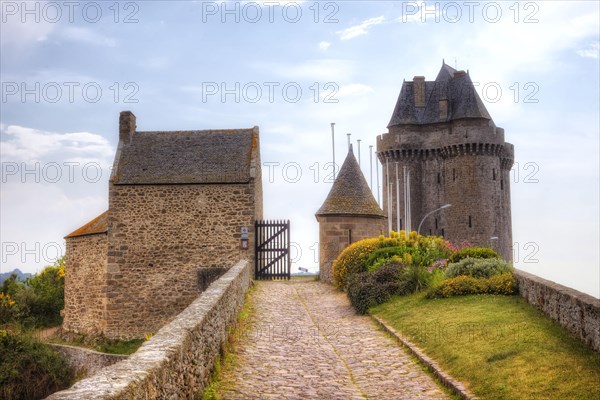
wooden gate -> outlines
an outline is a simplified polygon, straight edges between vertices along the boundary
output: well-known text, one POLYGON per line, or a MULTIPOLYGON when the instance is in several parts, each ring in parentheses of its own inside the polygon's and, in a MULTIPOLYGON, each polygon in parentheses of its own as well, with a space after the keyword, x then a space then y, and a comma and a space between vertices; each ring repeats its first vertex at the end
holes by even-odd
POLYGON ((290 279, 291 273, 290 246, 290 221, 255 221, 255 278, 264 280, 269 279, 290 279))

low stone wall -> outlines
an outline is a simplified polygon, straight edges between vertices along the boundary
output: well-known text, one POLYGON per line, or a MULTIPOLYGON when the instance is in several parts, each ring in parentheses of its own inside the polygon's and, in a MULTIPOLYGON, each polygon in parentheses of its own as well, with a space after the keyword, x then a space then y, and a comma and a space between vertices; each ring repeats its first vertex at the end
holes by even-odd
POLYGON ((217 280, 190 305, 171 322, 162 328, 135 353, 124 360, 103 369, 97 374, 79 382, 69 389, 51 395, 47 399, 157 399, 194 398, 195 394, 202 394, 210 376, 211 371, 228 335, 228 328, 236 323, 237 316, 243 305, 246 292, 251 283, 251 269, 248 261, 240 261, 217 280))
POLYGON ((556 321, 595 350, 600 352, 600 300, 589 295, 517 269, 515 273, 519 284, 519 292, 528 302, 556 321))
POLYGON ((66 345, 48 343, 48 345, 61 354, 66 360, 69 366, 75 371, 77 375, 84 376, 90 376, 96 373, 103 368, 114 364, 127 358, 128 356, 124 355, 120 355, 103 353, 84 348, 66 345))

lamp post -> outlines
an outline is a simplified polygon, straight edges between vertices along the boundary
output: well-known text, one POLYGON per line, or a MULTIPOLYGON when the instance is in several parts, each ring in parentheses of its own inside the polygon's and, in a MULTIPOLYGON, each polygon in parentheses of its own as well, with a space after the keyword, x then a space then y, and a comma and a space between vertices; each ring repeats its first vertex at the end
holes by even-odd
POLYGON ((426 218, 432 214, 438 211, 446 208, 451 207, 451 204, 446 204, 426 214, 421 221, 419 225, 417 230, 417 234, 419 234, 420 230, 421 227, 426 218))

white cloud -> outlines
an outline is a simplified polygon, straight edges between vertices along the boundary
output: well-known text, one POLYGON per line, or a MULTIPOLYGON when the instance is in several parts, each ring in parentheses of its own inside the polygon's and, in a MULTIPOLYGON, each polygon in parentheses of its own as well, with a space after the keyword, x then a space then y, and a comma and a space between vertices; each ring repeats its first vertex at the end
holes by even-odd
POLYGON ((331 43, 326 41, 321 41, 319 44, 319 49, 324 51, 328 50, 328 49, 331 45, 331 43))
POLYGON ((6 23, 2 23, 2 33, 0 36, 0 42, 2 46, 10 46, 19 47, 28 44, 32 44, 50 41, 50 40, 70 42, 77 42, 94 45, 108 47, 116 47, 116 40, 110 37, 104 36, 91 29, 74 26, 63 27, 57 23, 51 23, 42 18, 36 23, 33 19, 24 23, 18 18, 12 17, 8 17, 6 23))
POLYGON ((254 68, 262 72, 268 71, 282 78, 292 80, 306 80, 314 82, 318 80, 325 82, 329 81, 333 82, 337 82, 350 79, 354 71, 353 63, 347 60, 337 59, 318 59, 314 60, 310 60, 300 63, 257 63, 253 64, 254 68))
POLYGON ((354 84, 344 85, 340 87, 338 92, 336 93, 334 97, 339 98, 345 97, 360 96, 373 92, 373 88, 367 85, 357 83, 354 84))
POLYGON ((67 41, 76 42, 100 46, 111 47, 116 47, 116 39, 104 36, 90 29, 78 27, 68 27, 57 32, 59 38, 67 41))
POLYGON ((396 22, 407 23, 420 22, 422 23, 439 21, 441 13, 438 2, 435 4, 428 7, 424 1, 414 1, 410 2, 402 2, 402 9, 403 11, 402 15, 394 20, 396 22))
POLYGON ((336 32, 340 37, 341 40, 348 40, 359 36, 366 35, 372 26, 380 25, 385 22, 385 16, 380 16, 378 17, 370 18, 357 25, 336 32))
POLYGON ((587 58, 599 59, 600 47, 600 42, 596 42, 591 44, 586 48, 584 49, 577 50, 577 54, 582 57, 587 58))
POLYGON ((18 252, 11 254, 4 254, 0 268, 2 272, 16 268, 29 272, 39 271, 43 266, 51 264, 56 256, 64 255, 64 242, 63 237, 107 209, 107 192, 108 184, 104 181, 94 185, 87 184, 78 194, 75 185, 62 186, 57 184, 36 184, 30 180, 28 183, 12 182, 3 184, 0 193, 1 213, 0 235, 5 243, 14 243, 18 252))
POLYGON ((297 4, 295 5, 300 5, 306 1, 304 0, 251 0, 243 2, 246 3, 255 3, 263 7, 282 7, 288 5, 297 4))
POLYGON ((64 161, 85 160, 89 162, 96 162, 103 167, 111 165, 114 149, 106 139, 100 135, 88 132, 56 133, 15 125, 2 125, 2 134, 7 138, 1 142, 0 155, 4 161, 21 162, 64 161))
POLYGON ((509 18, 503 19, 498 23, 489 23, 478 33, 474 42, 485 53, 476 53, 479 59, 490 59, 483 54, 510 54, 512 60, 519 60, 519 62, 494 65, 490 65, 492 72, 498 76, 510 75, 512 68, 526 68, 530 65, 539 65, 553 68, 551 61, 563 51, 570 49, 576 49, 582 41, 592 36, 597 38, 600 27, 597 17, 586 4, 576 3, 571 7, 566 8, 552 2, 544 2, 536 16, 540 21, 536 23, 515 23, 509 18))
POLYGON ((146 68, 154 70, 165 70, 171 67, 172 63, 170 58, 163 56, 151 56, 140 63, 140 66, 146 68))
POLYGON ((34 18, 26 19, 26 23, 21 21, 22 17, 19 12, 12 15, 7 14, 2 16, 0 42, 2 46, 8 45, 11 46, 18 47, 28 43, 34 43, 37 41, 43 40, 53 31, 57 28, 57 24, 51 23, 44 20, 43 18, 36 22, 34 18))

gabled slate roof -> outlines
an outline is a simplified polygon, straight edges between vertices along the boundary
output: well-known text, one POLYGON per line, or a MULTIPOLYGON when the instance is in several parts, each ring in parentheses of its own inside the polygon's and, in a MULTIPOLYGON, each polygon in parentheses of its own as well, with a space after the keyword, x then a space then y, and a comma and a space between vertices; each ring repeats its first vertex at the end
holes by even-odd
POLYGON ((108 230, 108 211, 104 212, 92 220, 76 230, 67 235, 66 238, 70 238, 75 237, 95 234, 106 233, 108 230))
POLYGON ((317 211, 316 216, 325 215, 347 215, 384 217, 384 214, 375 199, 366 181, 358 163, 353 153, 351 145, 348 154, 325 201, 319 210, 317 211))
POLYGON ((253 162, 258 159, 258 127, 248 129, 158 132, 134 132, 129 142, 121 142, 117 155, 112 180, 113 184, 197 184, 220 183, 248 183, 253 176, 252 170, 253 162))
POLYGON ((425 96, 426 102, 425 107, 415 107, 414 94, 415 86, 412 81, 404 82, 390 121, 387 127, 408 124, 427 124, 443 122, 464 118, 479 118, 492 119, 474 87, 469 74, 462 71, 457 71, 444 63, 435 81, 425 81, 425 96), (446 120, 440 120, 440 108, 439 104, 441 99, 448 99, 448 113, 446 120))

